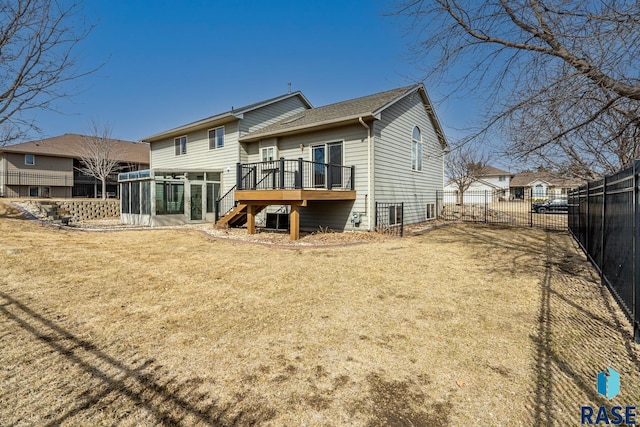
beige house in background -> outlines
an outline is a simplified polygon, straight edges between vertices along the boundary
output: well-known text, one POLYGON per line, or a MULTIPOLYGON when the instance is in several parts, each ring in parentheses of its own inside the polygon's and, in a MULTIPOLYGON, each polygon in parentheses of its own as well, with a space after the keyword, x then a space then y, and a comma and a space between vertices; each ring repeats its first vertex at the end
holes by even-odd
MULTIPOLYGON (((81 149, 85 136, 76 134, 66 134, 60 136, 0 147, 0 197, 7 197, 11 198, 24 197, 46 198, 97 197, 100 187, 98 179, 83 174, 76 169, 80 166, 81 149)), ((119 140, 114 140, 121 166, 120 171, 138 170, 149 166, 150 151, 148 144, 119 140)), ((107 191, 112 196, 117 195, 117 173, 114 173, 113 178, 107 181, 107 191)))
POLYGON ((510 182, 510 189, 512 196, 516 199, 526 199, 530 198, 537 199, 560 198, 566 198, 570 189, 584 185, 585 181, 574 178, 563 177, 549 172, 523 172, 514 175, 510 182))

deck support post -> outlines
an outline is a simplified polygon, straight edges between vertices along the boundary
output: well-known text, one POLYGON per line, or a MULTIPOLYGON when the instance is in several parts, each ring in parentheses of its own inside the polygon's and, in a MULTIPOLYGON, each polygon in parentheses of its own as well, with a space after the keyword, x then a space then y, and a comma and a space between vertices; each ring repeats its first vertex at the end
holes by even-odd
POLYGON ((248 234, 255 234, 255 216, 256 206, 251 204, 250 203, 247 207, 247 228, 248 234))
POLYGON ((299 211, 300 205, 298 204, 292 204, 290 212, 290 240, 298 240, 300 237, 300 225, 299 227, 300 219, 299 211))

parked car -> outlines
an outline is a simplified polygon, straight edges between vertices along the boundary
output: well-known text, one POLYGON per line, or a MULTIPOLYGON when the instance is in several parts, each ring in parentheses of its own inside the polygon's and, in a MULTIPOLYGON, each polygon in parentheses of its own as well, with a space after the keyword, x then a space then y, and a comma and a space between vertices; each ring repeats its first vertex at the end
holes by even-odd
POLYGON ((541 202, 534 202, 531 207, 532 211, 542 214, 550 212, 568 212, 568 199, 551 199, 541 202))

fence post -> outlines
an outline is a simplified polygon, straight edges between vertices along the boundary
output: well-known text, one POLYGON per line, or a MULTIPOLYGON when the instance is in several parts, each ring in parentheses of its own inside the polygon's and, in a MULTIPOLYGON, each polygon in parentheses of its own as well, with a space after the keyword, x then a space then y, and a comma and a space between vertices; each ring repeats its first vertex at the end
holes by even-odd
POLYGON ((375 231, 379 230, 378 229, 378 203, 376 200, 375 205, 374 221, 375 231))
POLYGON ((355 167, 353 164, 350 168, 351 177, 350 184, 350 189, 351 191, 355 190, 355 167))
POLYGON ((640 344, 640 315, 639 311, 640 307, 640 221, 640 211, 639 207, 640 201, 639 187, 640 183, 638 179, 640 160, 634 160, 633 167, 633 183, 634 187, 633 192, 633 215, 634 219, 633 224, 633 237, 634 243, 633 247, 634 257, 634 261, 632 273, 633 292, 634 338, 635 343, 640 344))
POLYGON ((302 189, 303 187, 303 173, 304 165, 303 158, 299 157, 298 160, 298 181, 296 184, 295 188, 298 189, 302 189))
POLYGON ((401 202, 400 207, 401 205, 402 219, 400 226, 400 237, 403 237, 404 215, 404 202, 401 202))
POLYGON ((284 190, 285 186, 285 181, 284 183, 285 177, 285 161, 284 157, 280 157, 279 162, 279 177, 280 183, 279 188, 284 190))
POLYGON ((487 190, 484 190, 484 210, 485 216, 484 220, 485 224, 488 223, 488 213, 487 194, 487 190))
POLYGON ((590 257, 590 249, 589 238, 590 232, 589 234, 590 226, 590 184, 588 180, 586 187, 586 211, 585 218, 586 222, 585 233, 585 241, 584 243, 587 256, 590 257))
POLYGON ((258 189, 257 188, 257 166, 253 166, 251 169, 252 185, 251 189, 254 190, 258 189))
POLYGON ((601 221, 601 226, 600 245, 601 249, 600 254, 600 268, 602 272, 604 265, 604 254, 605 248, 604 243, 605 227, 606 201, 606 191, 607 179, 605 175, 602 180, 602 198, 601 221))
POLYGON ((242 190, 242 172, 243 172, 242 168, 242 164, 238 162, 236 165, 236 189, 238 190, 242 190))
POLYGON ((533 228, 533 188, 530 188, 529 191, 529 226, 533 228))

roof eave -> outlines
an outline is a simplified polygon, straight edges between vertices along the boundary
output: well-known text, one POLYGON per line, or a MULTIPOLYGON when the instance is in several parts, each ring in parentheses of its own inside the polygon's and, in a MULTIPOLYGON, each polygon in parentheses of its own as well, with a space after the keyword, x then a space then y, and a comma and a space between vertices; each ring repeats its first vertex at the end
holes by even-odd
POLYGON ((379 117, 373 113, 364 113, 336 119, 327 120, 311 124, 303 125, 281 130, 278 130, 256 134, 248 134, 239 138, 239 142, 254 142, 262 139, 293 134, 302 133, 312 130, 318 130, 335 127, 352 123, 358 123, 359 119, 379 119, 379 117))
POLYGON ((185 125, 163 132, 141 139, 140 142, 144 142, 151 143, 160 141, 169 138, 182 135, 189 132, 232 122, 243 118, 243 113, 232 113, 229 112, 185 125))
POLYGON ((298 96, 306 106, 311 109, 313 107, 309 100, 305 97, 301 91, 297 91, 295 92, 286 94, 259 104, 250 106, 251 107, 235 110, 234 113, 240 112, 238 113, 242 114, 278 102, 290 98, 298 96))

